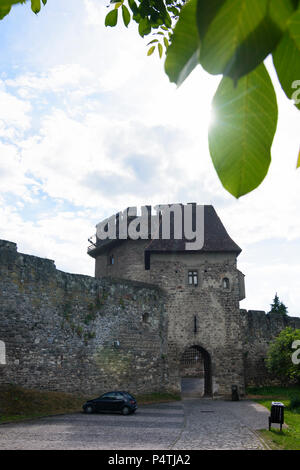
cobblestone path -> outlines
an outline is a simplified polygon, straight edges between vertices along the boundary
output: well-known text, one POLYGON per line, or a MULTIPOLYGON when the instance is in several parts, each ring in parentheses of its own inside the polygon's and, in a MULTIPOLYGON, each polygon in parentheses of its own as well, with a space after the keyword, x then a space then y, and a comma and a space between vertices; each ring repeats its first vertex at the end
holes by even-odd
POLYGON ((167 450, 238 449, 263 449, 264 445, 256 433, 257 429, 267 428, 269 412, 265 408, 250 401, 241 401, 237 402, 203 399, 186 399, 181 402, 140 406, 136 414, 127 416, 104 414, 86 415, 82 413, 49 417, 20 423, 6 424, 0 425, 0 449, 84 449, 129 450, 134 449, 167 450))

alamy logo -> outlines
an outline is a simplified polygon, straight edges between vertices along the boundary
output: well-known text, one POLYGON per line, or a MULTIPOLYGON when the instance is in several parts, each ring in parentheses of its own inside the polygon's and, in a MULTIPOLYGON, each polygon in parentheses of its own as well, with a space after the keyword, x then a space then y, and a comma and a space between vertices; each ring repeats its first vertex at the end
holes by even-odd
POLYGON ((292 355, 292 360, 293 364, 297 365, 300 364, 300 340, 295 340, 292 344, 292 349, 294 349, 298 348, 292 355))
POLYGON ((204 242, 204 206, 200 205, 192 204, 183 205, 179 204, 171 205, 159 205, 154 207, 156 214, 152 214, 150 206, 141 206, 141 215, 137 216, 137 207, 131 207, 108 218, 98 224, 96 234, 98 239, 102 240, 127 239, 135 240, 142 239, 165 239, 169 240, 172 237, 179 240, 183 239, 188 240, 185 244, 185 250, 198 250, 202 249, 204 242), (171 213, 175 222, 171 225, 171 213), (174 228, 171 235, 171 226, 174 228))
POLYGON ((295 80, 291 85, 293 89, 297 88, 297 90, 293 93, 291 98, 294 102, 296 105, 300 103, 300 80, 295 80))

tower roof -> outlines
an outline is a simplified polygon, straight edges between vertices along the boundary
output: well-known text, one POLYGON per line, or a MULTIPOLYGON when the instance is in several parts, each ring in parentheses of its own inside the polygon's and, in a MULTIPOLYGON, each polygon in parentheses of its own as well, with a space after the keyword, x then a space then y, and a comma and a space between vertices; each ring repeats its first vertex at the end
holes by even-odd
MULTIPOLYGON (((214 252, 235 252, 238 254, 243 250, 231 239, 212 205, 204 205, 204 241, 202 249, 193 251, 214 252)), ((145 250, 152 252, 171 252, 186 251, 185 244, 190 241, 183 236, 182 239, 159 239, 151 240, 145 250)), ((191 252, 194 250, 188 250, 191 252)), ((172 225, 172 218, 171 223, 172 225)))

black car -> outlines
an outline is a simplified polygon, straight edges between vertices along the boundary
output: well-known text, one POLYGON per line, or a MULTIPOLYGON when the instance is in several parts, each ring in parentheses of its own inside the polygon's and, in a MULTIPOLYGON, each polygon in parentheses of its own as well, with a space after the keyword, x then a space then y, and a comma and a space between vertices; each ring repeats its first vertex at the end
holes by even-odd
POLYGON ((118 412, 127 415, 136 411, 137 407, 137 403, 134 397, 127 392, 119 391, 112 391, 114 392, 109 392, 102 395, 98 398, 93 399, 86 402, 83 406, 83 410, 85 413, 104 412, 118 412))

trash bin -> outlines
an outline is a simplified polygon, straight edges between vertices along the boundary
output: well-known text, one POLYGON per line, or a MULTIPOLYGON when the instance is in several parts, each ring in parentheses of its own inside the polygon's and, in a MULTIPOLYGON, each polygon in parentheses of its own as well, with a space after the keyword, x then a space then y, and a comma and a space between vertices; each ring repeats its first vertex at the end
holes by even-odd
POLYGON ((282 430, 282 426, 284 422, 284 404, 280 402, 272 402, 271 409, 271 414, 269 418, 269 431, 271 428, 271 423, 275 423, 280 424, 280 430, 282 430))
POLYGON ((236 385, 232 385, 231 390, 232 388, 232 401, 239 401, 239 397, 238 386, 236 385))

